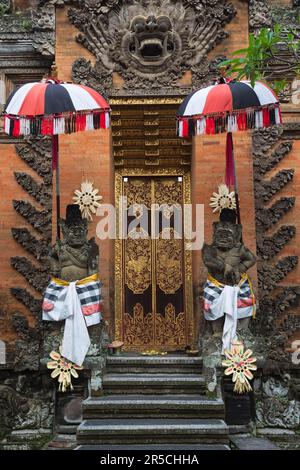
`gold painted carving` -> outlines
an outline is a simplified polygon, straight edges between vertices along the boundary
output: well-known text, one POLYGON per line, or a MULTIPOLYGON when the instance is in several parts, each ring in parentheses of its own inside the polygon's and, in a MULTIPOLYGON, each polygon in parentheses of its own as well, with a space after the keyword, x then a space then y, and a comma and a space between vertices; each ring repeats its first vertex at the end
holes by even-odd
POLYGON ((175 312, 175 307, 170 303, 168 303, 165 309, 165 314, 164 316, 159 313, 156 314, 155 321, 155 334, 156 344, 164 348, 169 349, 178 349, 182 348, 186 346, 186 341, 185 334, 186 330, 185 319, 185 312, 180 312, 177 316, 175 312))
POLYGON ((160 205, 163 204, 182 204, 182 190, 181 183, 174 179, 163 179, 157 181, 155 185, 155 202, 160 205))
POLYGON ((131 346, 144 348, 154 343, 154 330, 153 326, 154 322, 153 320, 154 316, 151 312, 145 315, 143 307, 139 302, 133 308, 133 315, 126 313, 124 315, 124 341, 127 347, 131 346))
POLYGON ((154 119, 152 120, 145 120, 144 122, 144 126, 158 126, 159 124, 159 119, 154 119))
POLYGON ((127 198, 127 205, 130 206, 133 204, 142 204, 149 208, 151 205, 151 183, 149 180, 136 178, 133 180, 129 180, 129 182, 124 185, 124 194, 127 198))
POLYGON ((165 294, 174 294, 182 285, 182 239, 175 239, 175 233, 173 228, 169 229, 164 229, 159 235, 159 237, 156 242, 156 280, 159 287, 165 294))
POLYGON ((141 294, 146 290, 147 290, 151 283, 151 240, 143 238, 128 238, 125 242, 125 282, 128 288, 135 294, 141 294))
POLYGON ((145 140, 145 146, 159 146, 160 142, 158 139, 155 139, 151 140, 145 140))
POLYGON ((152 156, 156 156, 156 157, 160 155, 160 153, 159 149, 155 150, 157 149, 153 150, 147 150, 145 151, 145 155, 146 157, 149 156, 147 157, 152 156))
POLYGON ((181 104, 183 98, 181 97, 173 97, 169 98, 165 97, 147 98, 132 98, 122 97, 121 99, 115 98, 110 98, 110 105, 113 106, 117 106, 140 105, 166 105, 166 104, 170 105, 181 104))
POLYGON ((151 166, 155 166, 154 165, 158 166, 160 163, 160 162, 159 158, 148 158, 147 160, 146 158, 144 162, 147 167, 147 165, 151 166))
POLYGON ((127 349, 137 349, 142 350, 151 347, 160 347, 166 350, 174 350, 182 348, 186 345, 185 332, 185 315, 183 311, 176 315, 175 308, 170 302, 165 309, 165 315, 158 313, 154 314, 150 312, 145 315, 143 307, 139 302, 133 307, 133 316, 126 312, 124 315, 124 341, 127 349))

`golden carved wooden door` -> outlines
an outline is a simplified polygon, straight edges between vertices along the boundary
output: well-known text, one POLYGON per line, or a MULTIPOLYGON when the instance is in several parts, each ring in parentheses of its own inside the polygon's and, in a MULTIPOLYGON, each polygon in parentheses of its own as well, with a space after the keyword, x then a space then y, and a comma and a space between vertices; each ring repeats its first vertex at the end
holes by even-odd
POLYGON ((121 322, 122 338, 127 350, 140 350, 151 349, 171 351, 184 349, 189 343, 189 323, 186 316, 185 299, 184 240, 182 236, 183 226, 183 177, 137 177, 133 176, 123 179, 123 194, 127 199, 126 203, 127 211, 125 219, 127 237, 122 242, 122 315, 121 322))

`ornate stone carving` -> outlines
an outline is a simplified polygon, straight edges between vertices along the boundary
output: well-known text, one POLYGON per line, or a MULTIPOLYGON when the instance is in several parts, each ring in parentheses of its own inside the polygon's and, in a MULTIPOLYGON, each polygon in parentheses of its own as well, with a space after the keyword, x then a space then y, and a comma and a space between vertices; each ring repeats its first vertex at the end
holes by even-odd
POLYGON ((258 428, 266 426, 292 429, 296 429, 300 423, 300 402, 290 396, 291 394, 291 377, 287 374, 285 374, 280 377, 275 376, 262 379, 260 394, 257 394, 256 407, 256 415, 258 428))
POLYGON ((24 172, 15 172, 14 174, 16 179, 18 183, 24 190, 28 192, 29 195, 33 197, 42 205, 48 207, 51 205, 52 195, 51 187, 50 187, 44 183, 40 184, 36 182, 32 176, 24 172))
POLYGON ((294 173, 294 169, 286 169, 279 171, 275 176, 270 179, 272 180, 264 181, 262 183, 262 197, 264 201, 265 202, 266 202, 273 197, 276 193, 293 179, 294 173))
POLYGON ((271 12, 271 8, 270 4, 268 0, 249 0, 249 28, 251 32, 256 32, 260 29, 264 27, 270 27, 273 25, 273 21, 271 12))
MULTIPOLYGON (((228 344, 224 344, 224 322, 226 314, 222 311, 220 312, 216 306, 216 301, 223 293, 224 286, 244 286, 244 292, 243 296, 247 296, 247 302, 243 307, 251 307, 241 316, 238 305, 243 301, 237 293, 236 302, 238 325, 238 329, 247 328, 250 318, 253 314, 255 301, 249 280, 245 277, 246 271, 255 264, 256 258, 249 248, 246 247, 242 241, 242 226, 236 223, 236 210, 225 208, 220 213, 220 222, 213 222, 213 242, 209 245, 204 243, 202 251, 202 259, 208 271, 208 280, 205 285, 204 290, 204 316, 210 325, 214 336, 221 336, 223 340, 222 350, 228 348, 228 344)), ((214 356, 220 355, 221 349, 211 352, 204 338, 204 345, 205 353, 214 356)), ((232 339, 236 335, 236 329, 230 334, 232 339)), ((206 366, 210 360, 208 356, 205 360, 206 366)), ((214 346, 218 347, 218 343, 213 341, 214 346)))
MULTIPOLYGON (((51 142, 48 138, 36 139, 29 138, 24 141, 26 142, 16 145, 16 150, 19 157, 35 171, 42 179, 41 183, 36 181, 33 176, 25 172, 15 172, 16 180, 20 186, 44 208, 42 211, 37 209, 34 205, 27 201, 19 200, 14 200, 13 205, 16 211, 25 218, 28 223, 38 232, 43 236, 36 237, 28 228, 20 227, 12 227, 12 234, 14 239, 39 261, 43 265, 35 265, 25 257, 12 257, 11 262, 12 266, 25 277, 25 278, 38 292, 42 293, 46 286, 49 278, 49 264, 47 260, 47 254, 51 240, 52 204, 52 185, 51 162, 51 142)), ((40 312, 41 300, 35 297, 25 289, 17 286, 11 289, 12 294, 29 308, 33 314, 40 312)))
POLYGON ((246 272, 249 268, 255 264, 256 260, 255 255, 241 242, 242 226, 235 223, 235 211, 230 209, 222 209, 220 216, 220 222, 213 222, 213 240, 212 245, 204 244, 202 252, 203 261, 207 268, 210 275, 219 282, 228 285, 235 285, 239 283, 242 274, 246 272))
POLYGON ((25 201, 19 200, 14 200, 13 205, 14 209, 21 215, 38 231, 44 235, 49 239, 51 234, 49 224, 51 224, 51 213, 45 210, 41 211, 36 209, 31 203, 25 201))
POLYGON ((15 42, 20 41, 31 44, 34 49, 43 56, 48 57, 53 57, 55 52, 55 13, 54 6, 50 4, 33 9, 30 11, 25 11, 18 14, 11 14, 0 17, 0 40, 14 39, 15 42))
POLYGON ((8 13, 10 11, 11 7, 11 0, 0 0, 0 5, 1 13, 4 14, 8 13))
POLYGON ((283 315, 290 309, 297 307, 299 304, 300 293, 299 288, 288 287, 286 288, 281 288, 279 294, 275 296, 270 293, 266 295, 261 292, 258 315, 256 321, 252 323, 251 328, 256 338, 264 338, 264 346, 261 354, 264 360, 270 360, 287 368, 291 363, 291 354, 286 350, 289 339, 300 327, 300 321, 298 317, 294 315, 289 315, 281 321, 283 315))
MULTIPOLYGON (((49 385, 49 381, 44 378, 43 381, 39 374, 22 375, 24 374, 14 375, 14 377, 11 373, 9 377, 2 375, 0 389, 0 406, 1 410, 0 419, 0 425, 1 437, 9 437, 10 431, 27 430, 47 430, 50 435, 53 424, 54 404, 52 391, 49 385)), ((37 431, 37 437, 39 436, 37 431)))
POLYGON ((12 323, 14 328, 18 334, 18 338, 15 344, 15 357, 14 366, 15 370, 39 370, 39 356, 40 342, 41 338, 40 336, 41 332, 39 327, 34 328, 30 328, 28 322, 27 318, 22 315, 18 313, 15 313, 12 319, 12 323))
POLYGON ((13 429, 18 418, 25 415, 29 412, 30 405, 25 397, 15 391, 13 388, 6 385, 0 385, 0 399, 1 415, 0 421, 1 439, 13 429))
POLYGON ((268 292, 274 289, 279 282, 298 264, 298 256, 288 256, 283 258, 282 258, 274 265, 272 264, 270 265, 262 263, 259 263, 259 273, 258 271, 259 288, 263 291, 268 292))
POLYGON ((78 59, 73 66, 73 81, 83 80, 90 85, 95 84, 98 90, 112 93, 112 82, 116 73, 121 77, 121 84, 115 85, 114 94, 121 88, 125 90, 143 90, 143 94, 155 92, 163 87, 186 93, 186 87, 181 91, 178 81, 186 71, 192 70, 194 86, 205 79, 214 67, 207 61, 207 53, 228 35, 224 30, 224 26, 232 20, 236 12, 232 4, 225 1, 189 0, 147 0, 143 1, 133 0, 127 2, 120 0, 89 2, 74 1, 69 2, 77 8, 69 8, 69 20, 81 31, 76 40, 94 54, 97 60, 94 69, 86 59, 78 59))
POLYGON ((30 138, 24 138, 24 143, 16 145, 16 149, 17 153, 21 159, 29 165, 37 174, 43 178, 45 184, 51 185, 52 177, 51 162, 52 158, 51 153, 51 141, 47 138, 36 139, 30 138))
MULTIPOLYGON (((292 141, 284 140, 284 128, 280 126, 253 132, 254 185, 255 184, 256 223, 258 266, 259 296, 259 309, 256 321, 252 323, 251 328, 255 335, 263 336, 266 344, 262 356, 284 364, 288 366, 291 361, 290 353, 286 351, 288 344, 288 339, 300 326, 297 316, 293 315, 284 316, 289 310, 298 306, 300 297, 300 290, 299 286, 283 287, 279 284, 285 277, 298 263, 298 256, 288 256, 282 257, 273 262, 273 258, 289 243, 291 243, 296 231, 295 226, 289 225, 279 226, 273 235, 266 235, 266 231, 277 223, 295 205, 295 197, 282 197, 276 200, 271 207, 265 207, 270 197, 274 198, 281 188, 292 180, 294 172, 292 169, 282 170, 270 180, 267 179, 267 172, 271 170, 288 155, 292 148, 292 141)), ((263 408, 259 413, 269 414, 263 408)), ((269 408, 267 404, 258 405, 269 408)), ((275 419, 268 418, 269 422, 275 419)))
POLYGON ((278 231, 274 233, 271 237, 264 237, 262 241, 257 248, 259 257, 263 260, 268 260, 276 255, 296 234, 296 230, 295 226, 287 225, 282 225, 278 231))
POLYGON ((267 208, 263 207, 256 207, 256 224, 264 231, 268 229, 278 222, 295 204, 295 197, 282 197, 274 203, 271 207, 267 208))
POLYGON ((49 245, 48 241, 44 238, 39 239, 32 235, 27 228, 12 228, 12 234, 14 238, 19 244, 23 246, 23 248, 33 255, 36 259, 45 262, 48 256, 49 252, 49 245))
POLYGON ((43 300, 35 298, 30 292, 23 288, 12 287, 10 290, 12 294, 18 300, 24 304, 30 311, 32 313, 36 315, 40 315, 41 311, 42 301, 43 300))
POLYGON ((25 278, 38 292, 43 293, 46 287, 49 280, 49 267, 48 263, 44 264, 40 267, 38 267, 32 263, 27 258, 23 257, 11 257, 11 264, 16 270, 22 274, 25 278))
POLYGON ((98 273, 99 253, 99 248, 94 238, 87 240, 88 224, 87 219, 83 219, 79 206, 75 204, 69 204, 66 210, 66 219, 61 219, 61 223, 64 241, 58 240, 50 251, 49 257, 52 275, 59 278, 70 282, 86 278, 88 276, 98 273))

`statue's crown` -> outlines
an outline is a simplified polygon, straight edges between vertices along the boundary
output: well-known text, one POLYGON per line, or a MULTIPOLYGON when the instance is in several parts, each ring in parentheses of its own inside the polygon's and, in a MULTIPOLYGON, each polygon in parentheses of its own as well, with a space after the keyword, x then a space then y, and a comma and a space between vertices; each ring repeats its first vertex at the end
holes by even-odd
POLYGON ((220 215, 220 221, 223 222, 229 222, 235 224, 236 224, 237 216, 236 210, 234 209, 225 208, 221 210, 220 215))
POLYGON ((75 204, 71 204, 66 206, 66 225, 80 224, 83 221, 82 216, 79 205, 75 204))

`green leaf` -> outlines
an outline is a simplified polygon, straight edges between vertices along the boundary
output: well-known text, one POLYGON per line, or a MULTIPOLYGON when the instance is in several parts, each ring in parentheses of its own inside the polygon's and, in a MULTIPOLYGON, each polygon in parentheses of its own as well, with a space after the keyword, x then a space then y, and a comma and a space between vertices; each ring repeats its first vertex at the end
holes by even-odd
POLYGON ((248 52, 248 48, 242 48, 244 49, 240 49, 233 52, 232 55, 245 54, 248 52))

